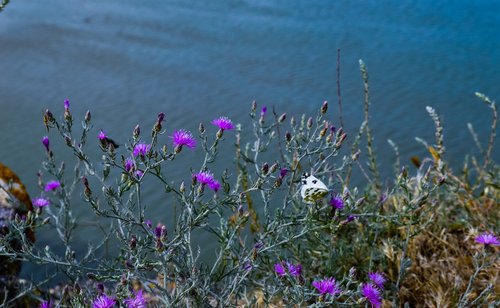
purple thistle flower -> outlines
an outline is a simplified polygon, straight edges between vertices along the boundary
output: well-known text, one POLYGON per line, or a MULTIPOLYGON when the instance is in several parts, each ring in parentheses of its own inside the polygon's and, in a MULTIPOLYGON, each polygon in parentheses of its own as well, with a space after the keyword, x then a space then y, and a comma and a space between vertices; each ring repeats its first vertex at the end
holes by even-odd
POLYGON ((145 221, 146 227, 147 225, 149 229, 150 228, 152 227, 152 223, 150 219, 148 219, 145 221))
POLYGON ((54 191, 61 186, 61 183, 58 181, 54 180, 46 183, 45 187, 45 191, 54 191))
POLYGON ((110 308, 114 306, 116 302, 115 302, 114 298, 110 297, 109 297, 105 294, 104 294, 100 296, 93 301, 92 306, 94 308, 110 308))
POLYGON ((222 130, 230 130, 234 128, 234 126, 232 122, 229 118, 222 116, 212 121, 212 125, 213 124, 217 126, 222 130))
POLYGON ((221 185, 218 181, 214 179, 213 174, 208 171, 203 171, 192 175, 197 181, 203 185, 208 185, 210 189, 214 190, 216 192, 220 189, 221 185))
POLYGON ((173 139, 173 143, 174 147, 178 147, 177 146, 181 147, 185 145, 186 146, 190 148, 194 148, 196 145, 196 141, 193 136, 191 132, 182 129, 174 132, 173 136, 169 137, 173 139))
POLYGON ((133 154, 136 158, 138 155, 145 156, 146 156, 147 152, 151 149, 151 145, 143 143, 140 143, 136 144, 133 151, 133 154))
POLYGON ((381 295, 381 291, 377 288, 371 283, 364 283, 362 286, 361 292, 366 299, 371 303, 372 307, 377 307, 375 308, 381 307, 382 300, 381 295))
POLYGON ((47 152, 50 150, 49 146, 50 142, 49 138, 47 137, 49 136, 44 136, 42 139, 42 143, 45 147, 47 152))
POLYGON ((283 267, 283 262, 279 262, 281 263, 276 263, 274 266, 274 270, 277 275, 281 277, 285 276, 286 275, 286 271, 284 265, 283 267))
POLYGON ((144 172, 142 170, 138 169, 134 172, 134 174, 137 178, 141 178, 144 174, 144 172))
POLYGON ((64 106, 65 110, 68 110, 70 105, 70 103, 69 99, 65 99, 64 102, 64 106))
POLYGON ((220 183, 216 180, 215 179, 209 183, 208 184, 209 188, 216 192, 220 189, 221 186, 220 183))
POLYGON ((317 281, 313 281, 312 285, 318 290, 321 295, 329 294, 334 295, 338 294, 341 292, 334 278, 328 278, 321 280, 317 281))
POLYGON ((280 177, 283 178, 287 175, 288 171, 286 168, 281 168, 280 171, 280 177))
POLYGON ((129 158, 128 157, 125 161, 125 170, 126 172, 130 172, 134 167, 135 169, 135 163, 133 159, 129 158))
POLYGON ((100 131, 100 132, 98 136, 99 140, 102 141, 106 140, 107 138, 106 134, 101 130, 100 131))
POLYGON ((267 112, 267 108, 265 105, 263 108, 262 106, 261 113, 261 117, 264 117, 267 112))
POLYGON ((50 201, 44 198, 40 197, 33 200, 32 201, 33 205, 37 207, 45 207, 49 205, 50 205, 50 201))
POLYGON ((354 215, 348 215, 347 219, 346 220, 347 223, 352 222, 354 219, 355 221, 356 216, 354 215))
POLYGON ((198 182, 202 184, 208 184, 215 180, 214 179, 213 174, 208 171, 203 171, 192 175, 195 177, 198 182))
POLYGON ((338 210, 342 210, 344 207, 344 202, 342 198, 338 196, 333 197, 333 195, 329 202, 330 205, 334 208, 338 210))
POLYGON ((142 292, 144 291, 140 290, 136 292, 135 293, 135 297, 124 300, 125 305, 129 308, 147 308, 146 299, 143 297, 142 292))
POLYGON ((492 246, 496 246, 500 245, 500 242, 498 238, 492 233, 484 232, 475 238, 476 243, 479 243, 487 246, 492 245, 492 246))
POLYGON ((51 305, 51 301, 42 301, 39 306, 39 308, 51 308, 52 304, 51 305))
POLYGON ((377 286, 381 289, 383 289, 383 286, 386 281, 386 279, 383 274, 384 273, 376 272, 369 272, 368 275, 369 279, 377 286))
POLYGON ((291 275, 295 277, 297 277, 301 275, 302 273, 302 265, 300 264, 295 265, 291 263, 287 263, 288 270, 291 275))

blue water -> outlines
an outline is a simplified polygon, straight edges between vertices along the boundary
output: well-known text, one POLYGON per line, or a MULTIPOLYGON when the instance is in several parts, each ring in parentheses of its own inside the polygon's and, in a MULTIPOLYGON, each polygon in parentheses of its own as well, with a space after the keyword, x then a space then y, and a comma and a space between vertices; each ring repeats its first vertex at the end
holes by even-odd
MULTIPOLYGON (((398 144, 404 164, 411 155, 422 155, 426 150, 413 139, 417 136, 433 142, 433 125, 424 108, 432 105, 443 118, 448 157, 457 168, 465 154, 476 152, 466 125, 472 123, 483 142, 487 141, 491 119, 490 110, 473 95, 475 91, 483 92, 493 99, 500 97, 499 83, 500 69, 500 2, 496 0, 468 1, 283 1, 174 1, 23 0, 11 2, 0 16, 0 122, 1 136, 0 161, 14 169, 25 182, 33 196, 37 196, 36 174, 43 156, 40 139, 45 133, 41 120, 43 109, 50 108, 55 114, 62 113, 62 100, 70 98, 73 115, 82 115, 87 109, 91 110, 96 128, 101 128, 122 142, 128 139, 135 125, 140 123, 147 135, 159 111, 166 112, 168 130, 183 128, 195 131, 199 122, 207 122, 220 115, 227 115, 235 121, 248 124, 247 116, 251 100, 291 115, 314 114, 325 99, 330 102, 329 116, 339 125, 339 114, 337 104, 336 69, 337 49, 341 49, 341 84, 345 130, 353 137, 362 120, 363 88, 357 60, 363 59, 369 70, 372 105, 371 120, 382 173, 388 175, 392 171, 393 153, 387 142, 388 137, 398 144)), ((171 206, 153 187, 145 193, 152 215, 168 223, 172 218, 171 206)), ((173 179, 187 177, 199 154, 187 152, 182 160, 168 169, 173 179)), ((83 220, 92 217, 88 208, 76 210, 83 220)), ((48 235, 38 234, 39 245, 50 242, 48 235)), ((78 234, 82 243, 89 239, 88 234, 78 234)))

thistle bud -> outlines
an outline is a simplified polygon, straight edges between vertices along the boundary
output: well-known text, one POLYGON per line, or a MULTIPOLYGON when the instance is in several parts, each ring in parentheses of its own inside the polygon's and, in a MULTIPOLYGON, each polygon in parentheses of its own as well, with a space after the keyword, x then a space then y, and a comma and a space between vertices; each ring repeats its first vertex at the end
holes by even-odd
POLYGON ((218 139, 222 138, 223 134, 223 129, 219 129, 217 133, 216 134, 216 138, 218 139))
POLYGON ((296 123, 295 117, 293 115, 290 120, 291 127, 292 125, 293 127, 296 123))
POLYGON ((137 239, 135 235, 132 235, 129 245, 129 246, 133 251, 136 247, 137 243, 137 239))
POLYGON ((334 134, 333 136, 333 133, 330 133, 326 138, 326 142, 328 143, 332 142, 334 134))
POLYGON ((46 109, 45 113, 44 114, 44 122, 46 122, 46 124, 51 123, 53 123, 55 121, 53 115, 49 109, 46 109))
POLYGON ((88 273, 87 274, 87 278, 91 280, 95 280, 97 278, 95 274, 90 272, 88 273))
POLYGON ((64 139, 67 146, 71 147, 72 145, 72 141, 70 137, 66 135, 65 135, 64 139))
POLYGON ((70 101, 67 99, 65 99, 64 104, 65 111, 64 112, 64 116, 65 120, 69 123, 71 123, 72 119, 71 113, 70 113, 69 109, 70 101))
POLYGON ((199 125, 199 129, 198 127, 200 134, 203 134, 205 132, 205 128, 203 124, 204 123, 200 123, 199 125))
POLYGON ((44 219, 42 223, 44 225, 49 223, 50 221, 50 217, 48 217, 44 219))
POLYGON ((254 112, 255 112, 257 108, 257 104, 255 100, 253 102, 252 100, 251 111, 254 112))
POLYGON ((183 193, 185 192, 185 186, 184 181, 182 182, 181 183, 179 190, 182 194, 183 193))
POLYGON ((88 109, 85 115, 84 120, 86 124, 89 124, 91 120, 91 114, 89 110, 88 109))
POLYGON ((177 145, 174 149, 175 154, 179 154, 180 153, 182 149, 182 145, 177 145))
POLYGON ((84 195, 88 198, 90 199, 91 195, 92 197, 92 192, 89 186, 88 180, 85 176, 81 178, 84 186, 84 195))
POLYGON ((42 139, 42 143, 46 149, 47 152, 51 151, 50 150, 49 146, 50 142, 49 138, 46 136, 45 135, 42 139))
POLYGON ((326 127, 324 128, 320 131, 319 136, 320 138, 325 136, 328 129, 326 127))
POLYGON ((275 164, 271 165, 270 169, 271 173, 273 173, 277 170, 278 166, 278 163, 273 163, 275 164))
POLYGON ((311 129, 313 124, 313 120, 312 117, 309 117, 307 121, 307 129, 311 129))
POLYGON ((287 142, 290 142, 292 138, 291 134, 288 130, 285 135, 285 138, 287 142))
POLYGON ((140 136, 140 126, 138 125, 136 125, 133 131, 133 138, 136 139, 140 136))
POLYGON ((275 182, 275 187, 280 187, 282 184, 283 179, 282 177, 278 177, 275 182))
POLYGON ((265 163, 263 164, 261 169, 263 174, 266 175, 269 171, 269 167, 268 163, 265 163))
POLYGON ((85 187, 88 187, 89 186, 88 179, 84 176, 83 178, 82 176, 82 181, 85 187))
POLYGON ((351 156, 352 161, 356 161, 358 159, 361 152, 362 151, 358 149, 352 156, 352 158, 351 156))
POLYGON ((342 133, 342 135, 341 135, 339 140, 337 144, 340 146, 345 140, 347 136, 347 135, 346 133, 342 133))
POLYGON ((283 123, 285 121, 286 117, 286 113, 284 113, 278 118, 278 122, 281 123, 283 123))
POLYGON ((321 114, 324 115, 327 111, 328 109, 328 105, 327 101, 324 101, 322 106, 321 109, 321 114))
POLYGON ((114 154, 113 153, 115 150, 115 145, 113 143, 109 143, 108 147, 108 151, 110 154, 114 154))
POLYGON ((153 129, 153 134, 158 133, 161 131, 162 127, 162 123, 164 119, 165 115, 162 111, 161 113, 158 114, 157 121, 154 126, 153 129))

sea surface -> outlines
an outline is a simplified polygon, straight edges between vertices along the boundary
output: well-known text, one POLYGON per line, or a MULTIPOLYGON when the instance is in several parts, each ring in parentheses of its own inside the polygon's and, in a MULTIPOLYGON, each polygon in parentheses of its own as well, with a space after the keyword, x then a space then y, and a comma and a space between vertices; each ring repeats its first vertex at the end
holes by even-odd
MULTIPOLYGON (((86 110, 91 111, 95 129, 91 137, 96 149, 94 156, 99 157, 96 138, 100 128, 122 144, 129 139, 135 125, 139 124, 147 137, 159 111, 166 113, 164 142, 170 144, 169 132, 181 128, 195 131, 201 121, 209 128, 212 118, 225 115, 248 128, 250 124, 248 114, 251 102, 299 117, 303 113, 315 115, 325 99, 330 103, 328 115, 339 128, 340 122, 337 89, 337 56, 340 48, 340 79, 344 129, 350 137, 354 136, 363 119, 363 87, 358 60, 363 59, 369 71, 372 108, 370 120, 382 175, 389 176, 393 170, 394 154, 386 139, 391 139, 398 145, 403 164, 409 164, 410 156, 426 154, 426 149, 413 138, 419 137, 433 143, 434 128, 425 106, 432 106, 442 116, 447 156, 454 168, 459 168, 466 154, 478 154, 466 124, 471 123, 483 143, 487 141, 492 118, 489 108, 474 96, 474 91, 482 92, 494 99, 500 98, 500 0, 412 1, 380 0, 375 1, 323 0, 278 1, 274 0, 220 1, 179 0, 175 1, 39 0, 13 0, 0 15, 0 161, 9 166, 21 177, 33 197, 38 196, 37 179, 44 153, 40 140, 46 133, 42 121, 42 113, 47 107, 58 117, 62 116, 64 99, 68 98, 78 126, 86 110)), ((165 200, 162 189, 153 185, 145 190, 144 201, 154 222, 172 223, 174 214, 171 200, 165 200)), ((166 169, 173 180, 188 178, 192 168, 200 166, 199 153, 184 150, 181 158, 166 169)), ((75 235, 80 247, 89 240, 96 242, 103 234, 84 229, 75 235)), ((81 208, 75 210, 81 223, 92 225, 93 212, 82 202, 81 208)), ((54 234, 38 232, 38 245, 54 244, 54 234)), ((227 152, 220 154, 231 164, 233 135, 226 134, 227 152)), ((37 279, 46 275, 27 265, 23 275, 37 279)), ((64 148, 51 131, 55 149, 64 148)), ((70 159, 70 155, 58 154, 60 159, 70 159)), ((198 243, 206 240, 201 234, 198 243)))

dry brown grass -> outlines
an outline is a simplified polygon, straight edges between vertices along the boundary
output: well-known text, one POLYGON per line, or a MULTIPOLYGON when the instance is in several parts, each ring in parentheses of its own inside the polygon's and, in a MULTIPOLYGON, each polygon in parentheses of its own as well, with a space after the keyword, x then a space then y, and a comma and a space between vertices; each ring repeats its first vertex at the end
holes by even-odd
MULTIPOLYGON (((453 227, 453 215, 447 216, 451 211, 444 211, 444 221, 434 224, 428 229, 413 238, 409 243, 407 255, 413 262, 403 282, 399 295, 401 304, 407 302, 413 307, 452 307, 457 305, 461 296, 467 288, 469 280, 475 269, 473 262, 473 256, 478 253, 482 253, 485 246, 474 243, 474 238, 481 230, 453 227)), ((487 303, 496 300, 500 300, 500 264, 497 257, 497 262, 479 273, 472 284, 472 290, 469 295, 469 302, 474 300, 490 283, 493 287, 493 291, 486 299, 487 303)), ((472 200, 467 200, 468 210, 472 220, 481 221, 486 221, 488 216, 498 216, 498 202, 494 205, 491 199, 486 199, 482 206, 472 200)), ((489 255, 490 259, 500 252, 499 248, 489 247, 490 251, 489 255)))

